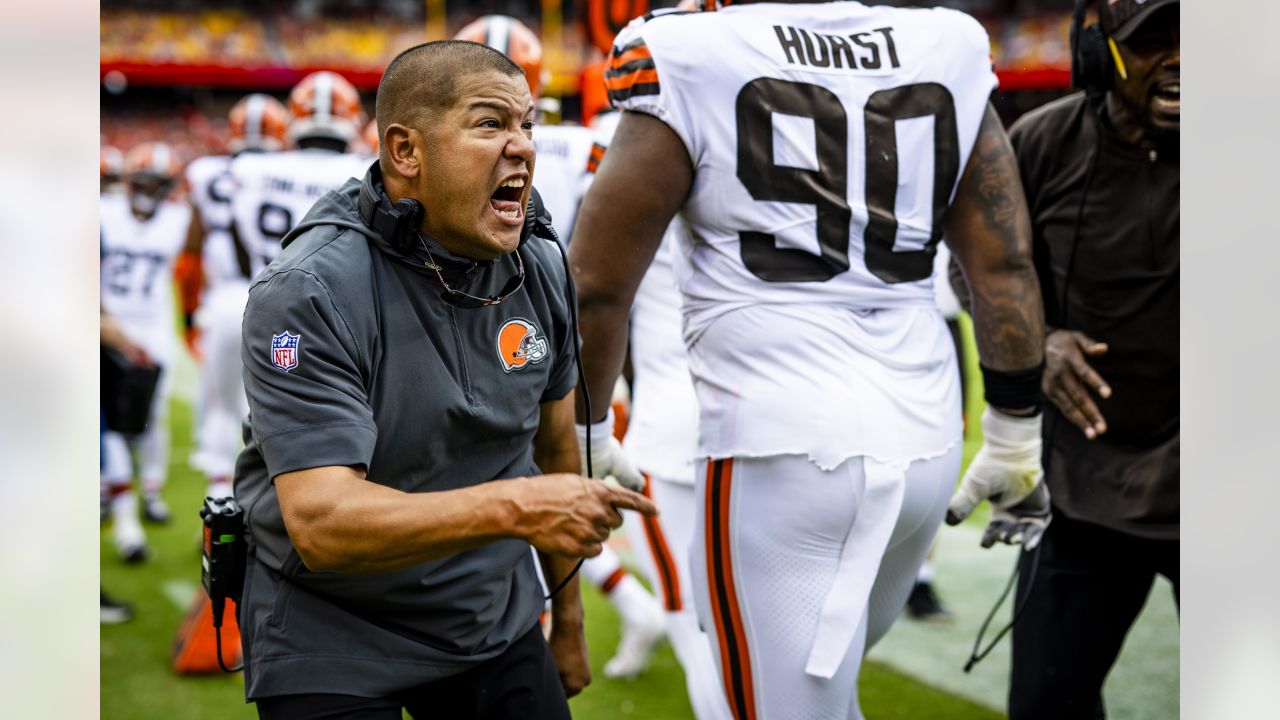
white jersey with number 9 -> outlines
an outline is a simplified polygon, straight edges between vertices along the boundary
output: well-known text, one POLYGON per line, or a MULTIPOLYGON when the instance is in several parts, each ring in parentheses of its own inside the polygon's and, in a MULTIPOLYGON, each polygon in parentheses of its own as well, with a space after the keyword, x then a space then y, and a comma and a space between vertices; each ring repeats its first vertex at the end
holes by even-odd
POLYGON ((255 276, 280 253, 280 240, 300 222, 317 200, 326 193, 341 186, 351 177, 362 178, 371 162, 367 157, 319 149, 305 149, 290 152, 268 153, 242 153, 231 162, 231 172, 237 188, 231 203, 236 236, 249 259, 251 276, 255 276))
POLYGON ((631 24, 616 40, 605 79, 614 106, 658 117, 682 140, 694 167, 693 186, 682 212, 691 232, 675 262, 684 301, 685 333, 702 409, 700 452, 711 457, 800 453, 827 469, 856 454, 898 462, 942 454, 958 437, 954 356, 934 303, 931 274, 944 219, 996 83, 986 31, 968 15, 948 10, 910 10, 843 2, 806 5, 735 5, 713 13, 665 14, 631 24))

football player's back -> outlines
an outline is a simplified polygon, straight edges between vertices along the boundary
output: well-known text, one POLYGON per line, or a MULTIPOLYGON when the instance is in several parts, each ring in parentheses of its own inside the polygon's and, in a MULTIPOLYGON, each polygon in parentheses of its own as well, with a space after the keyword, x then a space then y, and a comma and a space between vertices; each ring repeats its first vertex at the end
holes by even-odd
POLYGON ((231 202, 234 191, 234 183, 230 171, 231 155, 208 155, 193 160, 187 167, 185 174, 192 204, 199 215, 203 232, 202 245, 202 256, 204 288, 207 291, 225 282, 237 279, 240 275, 231 238, 231 202))
POLYGON ((694 168, 693 184, 681 212, 691 231, 674 261, 684 300, 685 329, 703 417, 700 451, 714 457, 801 452, 828 468, 849 457, 868 454, 903 460, 944 453, 959 437, 958 413, 934 411, 960 403, 946 327, 935 310, 930 272, 947 207, 972 148, 994 83, 985 31, 970 17, 950 10, 910 10, 848 3, 733 5, 714 13, 669 14, 634 23, 619 35, 606 78, 614 105, 657 117, 679 136, 694 168), (908 431, 892 418, 925 419, 908 431), (716 62, 709 62, 703 48, 717 48, 716 62), (747 417, 772 418, 772 423, 745 421, 747 417))
POLYGON ((318 199, 353 177, 362 177, 370 161, 359 155, 322 148, 305 148, 291 151, 242 155, 232 163, 232 172, 238 187, 233 203, 237 233, 249 254, 254 276, 280 252, 280 240, 298 224, 318 199))
POLYGON ((284 152, 244 154, 235 158, 230 169, 237 188, 232 204, 235 236, 255 276, 280 253, 280 240, 303 219, 317 199, 354 177, 362 177, 369 166, 369 158, 351 152, 361 128, 362 113, 357 90, 338 74, 321 71, 308 76, 291 91, 288 104, 291 117, 287 137, 298 149, 284 152))
POLYGON ((689 228, 672 257, 683 298, 684 331, 699 404, 699 454, 708 464, 696 482, 700 505, 692 557, 699 620, 713 637, 725 694, 735 716, 859 717, 855 691, 862 652, 884 634, 902 607, 959 474, 961 435, 956 359, 930 284, 935 250, 995 87, 986 34, 976 20, 952 11, 871 7, 851 3, 739 3, 713 13, 663 14, 630 25, 616 40, 605 79, 613 105, 624 111, 615 140, 581 209, 571 254, 580 293, 584 372, 595 394, 620 362, 619 311, 638 299, 639 270, 659 249, 658 229, 677 211, 689 228))
POLYGON ((860 309, 929 304, 933 249, 941 238, 941 221, 974 141, 994 81, 985 31, 968 16, 948 10, 910 10, 848 3, 735 5, 717 12, 661 16, 623 31, 610 72, 611 98, 625 108, 657 114, 681 136, 698 169, 684 213, 697 239, 682 277, 696 333, 702 312, 717 313, 741 303, 834 303, 860 309), (705 46, 719 49, 717 61, 707 62, 705 46))

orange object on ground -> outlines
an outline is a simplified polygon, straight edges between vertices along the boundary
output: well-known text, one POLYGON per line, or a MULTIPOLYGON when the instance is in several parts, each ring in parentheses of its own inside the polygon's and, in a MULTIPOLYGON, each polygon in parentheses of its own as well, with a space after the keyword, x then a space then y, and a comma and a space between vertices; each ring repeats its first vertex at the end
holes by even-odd
MULTIPOLYGON (((184 675, 218 673, 223 672, 218 663, 215 630, 213 626, 211 601, 203 591, 198 591, 175 638, 172 653, 172 669, 176 674, 184 675)), ((222 659, 229 669, 241 664, 241 641, 236 616, 236 607, 234 601, 227 599, 221 631, 222 659)))

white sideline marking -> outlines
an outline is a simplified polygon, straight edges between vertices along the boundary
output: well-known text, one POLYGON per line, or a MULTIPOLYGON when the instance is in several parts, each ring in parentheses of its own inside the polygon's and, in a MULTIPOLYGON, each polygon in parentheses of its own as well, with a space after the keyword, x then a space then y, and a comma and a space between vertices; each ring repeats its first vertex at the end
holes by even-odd
POLYGON ((185 612, 189 607, 194 596, 198 589, 196 584, 187 580, 170 579, 161 583, 161 591, 177 608, 185 612))

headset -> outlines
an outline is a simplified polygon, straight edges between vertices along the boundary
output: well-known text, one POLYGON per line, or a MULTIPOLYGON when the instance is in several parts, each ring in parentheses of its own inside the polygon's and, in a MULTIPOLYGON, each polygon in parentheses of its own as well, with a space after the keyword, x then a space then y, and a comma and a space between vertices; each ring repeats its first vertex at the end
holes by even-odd
MULTIPOLYGON (((380 166, 375 161, 361 183, 358 205, 359 215, 366 226, 381 237, 399 253, 406 254, 418 247, 420 227, 424 210, 421 203, 411 198, 403 198, 392 204, 383 187, 380 166)), ((574 340, 572 347, 586 417, 590 415, 591 402, 580 354, 581 335, 578 329, 578 321, 576 291, 564 246, 552 224, 552 219, 537 190, 531 187, 530 198, 526 207, 525 218, 517 250, 532 237, 536 236, 552 242, 560 253, 565 275, 565 290, 574 340)), ((579 559, 573 570, 545 597, 549 600, 567 585, 580 568, 585 559, 579 559)), ((585 439, 586 476, 592 477, 590 432, 585 439)))
POLYGON ((1114 39, 1105 33, 1100 24, 1096 22, 1086 27, 1083 22, 1089 0, 1076 0, 1070 31, 1071 63, 1071 83, 1073 87, 1084 89, 1092 96, 1104 93, 1112 87, 1115 73, 1119 72, 1123 78, 1127 78, 1127 71, 1116 47, 1114 39))

